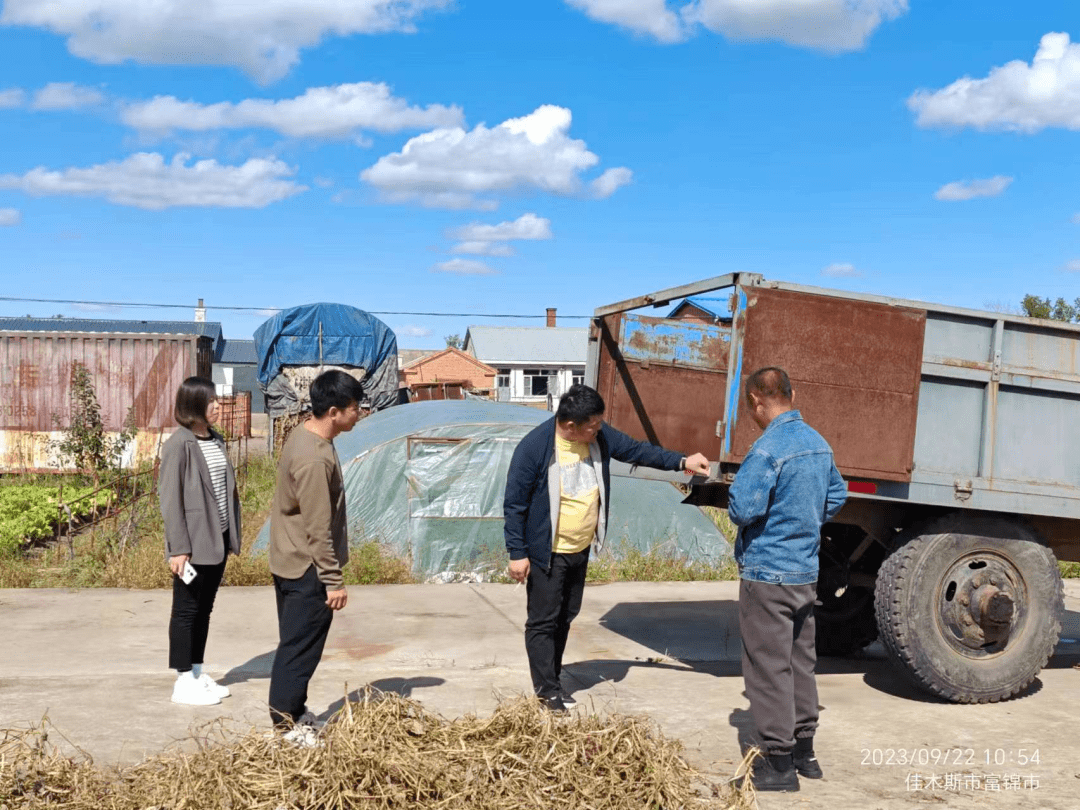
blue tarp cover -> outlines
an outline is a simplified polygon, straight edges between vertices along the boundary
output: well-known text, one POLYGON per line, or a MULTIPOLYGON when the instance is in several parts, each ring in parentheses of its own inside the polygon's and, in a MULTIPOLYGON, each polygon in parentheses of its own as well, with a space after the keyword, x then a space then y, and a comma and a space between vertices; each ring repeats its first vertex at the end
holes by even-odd
POLYGON ((254 333, 255 347, 260 360, 256 377, 265 389, 285 365, 346 365, 359 367, 371 372, 380 367, 390 354, 396 356, 396 337, 392 330, 379 319, 355 307, 331 303, 319 303, 293 307, 280 312, 263 323, 254 333), (320 323, 322 327, 321 352, 320 356, 320 323))

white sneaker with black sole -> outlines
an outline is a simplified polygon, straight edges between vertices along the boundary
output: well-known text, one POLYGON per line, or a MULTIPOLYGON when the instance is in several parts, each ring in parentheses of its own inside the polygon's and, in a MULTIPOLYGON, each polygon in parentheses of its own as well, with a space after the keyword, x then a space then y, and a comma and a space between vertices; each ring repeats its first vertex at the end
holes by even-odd
POLYGON ((194 678, 190 672, 181 675, 176 679, 171 699, 173 703, 185 705, 200 706, 218 705, 221 701, 219 697, 208 690, 200 679, 194 678))

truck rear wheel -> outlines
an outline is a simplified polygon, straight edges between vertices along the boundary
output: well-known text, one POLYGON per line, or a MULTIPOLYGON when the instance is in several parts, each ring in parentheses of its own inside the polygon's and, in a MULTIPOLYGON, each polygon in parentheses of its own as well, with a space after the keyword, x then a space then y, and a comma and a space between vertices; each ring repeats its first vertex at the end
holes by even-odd
POLYGON ((848 584, 848 577, 842 569, 834 568, 820 570, 817 588, 818 603, 814 608, 816 648, 818 656, 847 656, 859 651, 878 638, 878 631, 875 617, 874 592, 873 588, 848 584))
POLYGON ((878 573, 875 597, 877 623, 885 649, 916 685, 947 700, 964 703, 994 702, 1016 695, 1033 681, 1051 655, 1059 637, 1064 610, 1063 585, 1054 555, 1029 527, 1002 518, 954 513, 933 523, 889 555, 878 573))

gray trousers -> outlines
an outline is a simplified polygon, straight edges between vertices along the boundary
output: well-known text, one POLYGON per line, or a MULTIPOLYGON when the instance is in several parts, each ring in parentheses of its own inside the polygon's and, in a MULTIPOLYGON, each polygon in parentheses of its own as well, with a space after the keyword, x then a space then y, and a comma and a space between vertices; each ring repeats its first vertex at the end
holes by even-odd
POLYGON ((766 753, 779 754, 791 752, 796 738, 812 737, 818 725, 818 698, 814 670, 816 662, 814 607, 816 584, 787 585, 741 580, 739 595, 739 621, 743 648, 742 670, 752 715, 766 753))

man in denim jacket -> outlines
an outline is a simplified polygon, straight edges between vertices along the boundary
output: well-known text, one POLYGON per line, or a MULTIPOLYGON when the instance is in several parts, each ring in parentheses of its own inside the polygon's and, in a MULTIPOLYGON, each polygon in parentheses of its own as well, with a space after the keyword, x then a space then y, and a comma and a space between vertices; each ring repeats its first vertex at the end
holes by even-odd
POLYGON ((821 526, 833 518, 846 500, 846 485, 835 466, 830 445, 793 410, 793 394, 788 376, 781 368, 769 367, 756 371, 746 382, 746 403, 752 419, 763 432, 745 458, 729 492, 729 517, 739 528, 734 554, 740 570, 739 618, 743 645, 742 668, 750 709, 767 757, 756 763, 752 780, 757 790, 798 791, 798 775, 817 779, 823 775, 813 753, 813 737, 819 721, 814 667, 816 662, 814 608, 821 526))

